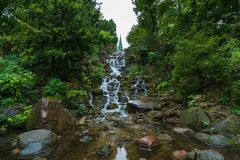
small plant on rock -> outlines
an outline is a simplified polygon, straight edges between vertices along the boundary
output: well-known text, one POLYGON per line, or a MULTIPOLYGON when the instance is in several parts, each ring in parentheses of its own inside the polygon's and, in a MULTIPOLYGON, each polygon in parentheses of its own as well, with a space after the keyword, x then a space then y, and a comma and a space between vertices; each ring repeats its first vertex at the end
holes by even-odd
POLYGON ((60 80, 56 78, 54 78, 49 80, 46 86, 44 86, 43 91, 43 95, 46 96, 57 99, 61 100, 62 99, 66 96, 67 87, 66 87, 65 83, 60 80))

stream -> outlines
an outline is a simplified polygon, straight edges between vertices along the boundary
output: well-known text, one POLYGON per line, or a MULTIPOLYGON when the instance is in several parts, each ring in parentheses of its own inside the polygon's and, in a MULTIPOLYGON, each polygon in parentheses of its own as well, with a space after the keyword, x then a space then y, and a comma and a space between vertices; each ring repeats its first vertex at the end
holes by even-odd
POLYGON ((171 153, 176 150, 183 150, 190 151, 196 148, 201 149, 212 149, 217 151, 224 155, 226 160, 240 160, 239 151, 230 149, 217 149, 206 145, 189 135, 181 135, 173 132, 172 129, 173 126, 162 123, 155 124, 145 121, 138 123, 134 120, 134 115, 128 114, 126 109, 128 101, 137 99, 141 97, 147 96, 147 92, 148 92, 146 83, 143 78, 137 77, 134 83, 124 88, 129 88, 129 90, 122 90, 121 82, 125 65, 125 52, 115 52, 106 60, 109 65, 109 74, 103 78, 100 88, 103 93, 104 104, 102 107, 101 113, 102 120, 96 119, 89 119, 88 124, 88 128, 84 129, 89 130, 94 140, 87 143, 82 143, 76 142, 71 145, 70 151, 62 157, 62 160, 141 160, 170 160, 171 153), (150 152, 141 150, 136 141, 141 138, 147 135, 158 135, 162 133, 172 136, 173 141, 160 141, 160 144, 150 152), (98 148, 104 144, 109 144, 112 148, 112 152, 107 156, 98 155, 98 148))
MULTIPOLYGON (((73 141, 69 146, 66 152, 58 157, 51 155, 46 158, 49 160, 171 160, 170 156, 173 151, 178 150, 192 151, 195 148, 202 150, 212 149, 222 154, 225 158, 225 160, 240 160, 240 151, 232 148, 226 148, 222 149, 211 147, 199 141, 191 135, 179 134, 172 131, 173 126, 163 122, 155 123, 143 119, 142 121, 136 121, 136 114, 129 114, 126 109, 128 101, 147 96, 148 91, 146 82, 142 78, 137 77, 134 83, 129 85, 129 87, 122 87, 121 82, 125 65, 126 65, 124 52, 115 52, 106 60, 109 65, 109 74, 103 78, 100 88, 103 93, 103 102, 101 108, 101 112, 99 117, 93 117, 89 116, 86 120, 86 124, 80 127, 76 134, 79 135, 78 140, 73 141), (173 139, 170 141, 164 141, 160 140, 158 145, 150 151, 141 150, 137 142, 137 140, 147 135, 154 135, 157 137, 161 134, 168 134, 173 139), (103 156, 98 154, 98 149, 104 144, 109 144, 111 147, 111 154, 103 156), (80 141, 84 134, 85 134, 91 137, 90 141, 83 143, 80 141), (124 90, 123 88, 129 88, 129 90, 124 90)), ((11 156, 11 149, 0 146, 0 160, 14 160, 15 156, 11 156)), ((14 131, 13 132, 9 131, 10 133, 0 137, 0 144, 3 144, 11 142, 18 132, 14 131)), ((91 92, 89 92, 90 100, 89 105, 94 107, 93 104, 93 96, 91 92)))

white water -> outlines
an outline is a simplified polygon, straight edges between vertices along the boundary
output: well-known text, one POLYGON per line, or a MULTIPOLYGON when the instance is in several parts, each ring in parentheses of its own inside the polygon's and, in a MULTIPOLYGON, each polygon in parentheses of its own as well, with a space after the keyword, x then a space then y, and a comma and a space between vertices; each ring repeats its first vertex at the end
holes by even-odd
POLYGON ((143 96, 147 96, 147 91, 148 93, 147 87, 145 81, 146 80, 144 80, 139 77, 137 77, 137 80, 135 84, 130 87, 134 89, 134 98, 138 98, 143 96))
POLYGON ((120 115, 125 115, 125 110, 127 103, 127 102, 120 102, 120 99, 126 98, 125 99, 129 100, 129 99, 127 91, 124 91, 124 95, 123 97, 119 97, 119 93, 121 85, 119 78, 121 77, 121 75, 122 71, 125 66, 125 61, 124 57, 125 53, 123 52, 116 52, 107 59, 107 63, 109 64, 110 70, 109 76, 108 76, 104 78, 103 79, 100 89, 103 91, 103 94, 105 101, 102 111, 103 114, 116 112, 122 114, 120 115))
POLYGON ((89 98, 89 106, 93 107, 94 106, 93 103, 93 96, 91 91, 88 92, 89 98))

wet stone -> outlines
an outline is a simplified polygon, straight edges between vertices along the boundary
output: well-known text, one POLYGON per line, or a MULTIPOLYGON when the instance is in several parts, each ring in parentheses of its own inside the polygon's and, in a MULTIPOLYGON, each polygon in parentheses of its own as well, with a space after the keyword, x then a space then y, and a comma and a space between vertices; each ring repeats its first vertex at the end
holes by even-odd
POLYGON ((224 158, 221 154, 216 151, 212 150, 204 150, 202 151, 193 151, 188 153, 188 158, 191 160, 196 160, 194 159, 201 160, 224 160, 224 158))
POLYGON ((185 150, 177 150, 179 151, 174 151, 171 156, 172 159, 175 160, 185 160, 186 159, 188 154, 187 153, 185 150))
POLYGON ((148 135, 138 140, 138 144, 140 147, 140 149, 150 151, 153 150, 151 149, 158 145, 158 141, 156 136, 152 135, 148 135))
POLYGON ((171 130, 173 130, 173 132, 180 134, 193 134, 193 130, 192 130, 188 128, 175 127, 171 130))
POLYGON ((101 155, 105 155, 105 156, 110 154, 112 150, 111 146, 108 144, 103 144, 98 150, 98 154, 101 155))
POLYGON ((87 143, 93 140, 93 138, 89 136, 86 136, 82 137, 80 140, 79 138, 79 142, 83 143, 87 143))
POLYGON ((197 135, 196 133, 196 138, 197 138, 203 142, 209 145, 214 147, 223 148, 227 146, 229 146, 229 142, 226 137, 223 136, 218 134, 212 135, 210 135, 206 133, 198 133, 197 135))
POLYGON ((172 137, 167 134, 159 134, 158 139, 166 141, 172 141, 173 140, 172 137))

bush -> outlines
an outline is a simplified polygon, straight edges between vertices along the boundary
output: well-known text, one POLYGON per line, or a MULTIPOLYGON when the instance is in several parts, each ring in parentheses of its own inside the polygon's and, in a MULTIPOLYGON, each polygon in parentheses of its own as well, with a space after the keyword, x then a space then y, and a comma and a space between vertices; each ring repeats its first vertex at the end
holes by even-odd
POLYGON ((240 116, 240 108, 239 107, 235 107, 230 111, 234 114, 240 116))
POLYGON ((199 32, 193 35, 192 34, 190 39, 184 39, 180 41, 176 46, 176 54, 172 57, 172 61, 174 65, 174 69, 172 73, 172 80, 173 84, 176 88, 177 92, 183 95, 183 97, 187 97, 192 94, 202 93, 206 91, 211 89, 218 88, 226 83, 227 75, 226 67, 227 63, 226 53, 216 49, 219 45, 220 42, 224 40, 222 37, 216 36, 210 36, 204 33, 199 32))
POLYGON ((60 80, 56 78, 53 78, 48 81, 47 85, 43 87, 43 95, 47 97, 49 96, 50 97, 56 99, 60 99, 58 100, 64 99, 65 95, 66 97, 67 88, 65 84, 65 83, 60 80))
POLYGON ((136 65, 134 65, 130 68, 129 75, 130 76, 134 77, 137 76, 142 76, 143 74, 143 70, 140 66, 136 65))
POLYGON ((1 98, 0 105, 3 106, 7 106, 14 103, 19 102, 24 102, 27 98, 30 92, 33 88, 36 83, 36 76, 31 72, 24 69, 20 66, 18 62, 14 61, 14 59, 6 58, 4 59, 0 58, 0 100, 1 98))
POLYGON ((8 116, 3 114, 0 114, 0 126, 3 126, 9 128, 21 128, 25 126, 26 122, 29 118, 31 113, 32 107, 33 106, 28 105, 24 107, 23 113, 12 116, 8 116))
POLYGON ((195 95, 192 95, 188 96, 188 97, 187 101, 188 99, 187 104, 188 108, 196 107, 197 96, 195 95))
POLYGON ((163 81, 159 82, 156 88, 156 91, 165 91, 169 89, 170 85, 168 81, 163 81))

